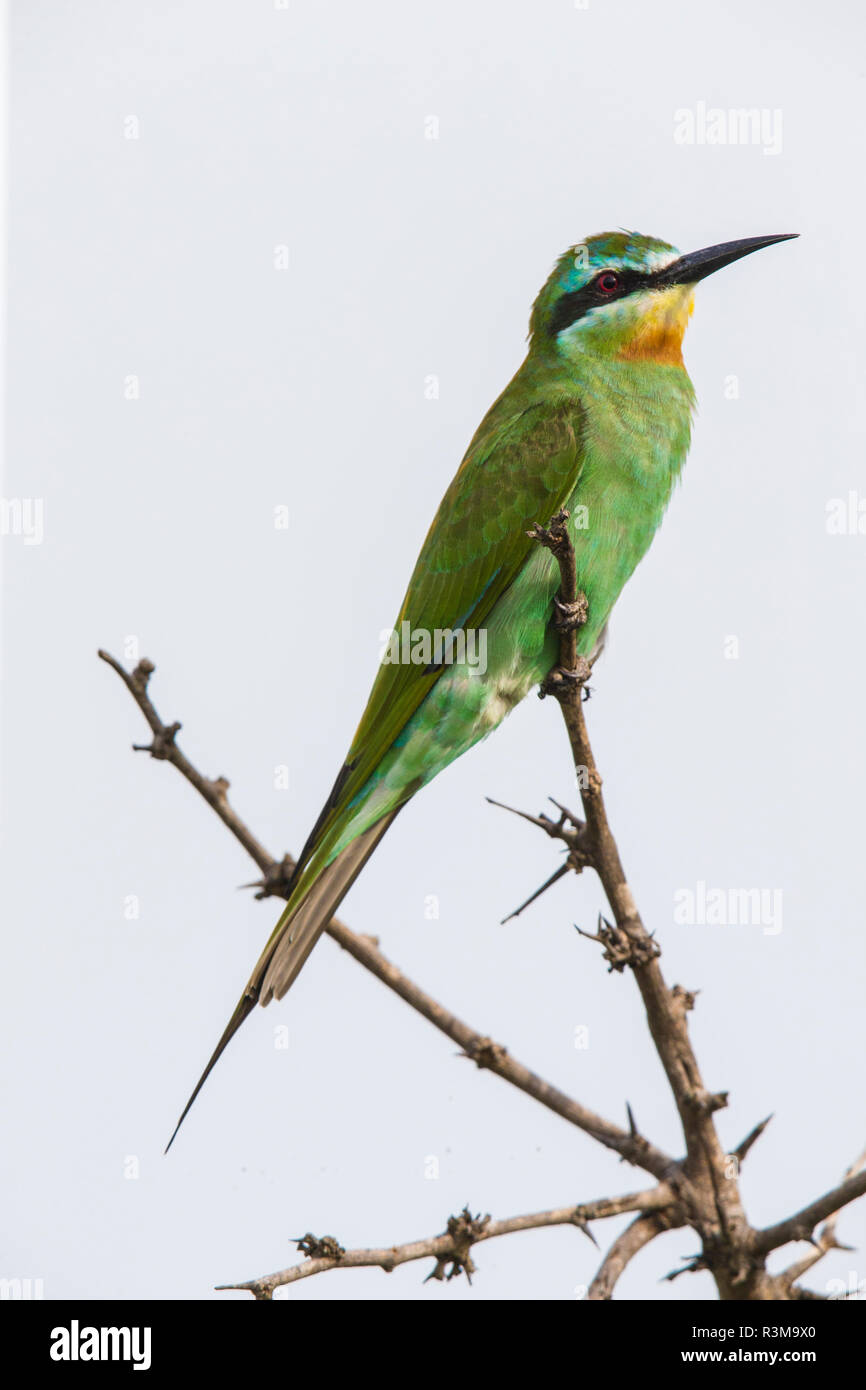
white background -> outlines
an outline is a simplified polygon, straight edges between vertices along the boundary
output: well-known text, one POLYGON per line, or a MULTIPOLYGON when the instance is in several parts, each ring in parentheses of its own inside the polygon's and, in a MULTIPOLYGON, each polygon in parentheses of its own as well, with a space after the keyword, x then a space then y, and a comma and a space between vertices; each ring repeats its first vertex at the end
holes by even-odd
MULTIPOLYGON (((827 535, 827 501, 865 488, 861 297, 863 18, 851 3, 633 3, 330 3, 28 3, 12 6, 7 461, 3 495, 44 499, 44 543, 5 535, 2 1148, 3 1276, 43 1278, 45 1296, 192 1297, 293 1261, 292 1235, 333 1233, 346 1245, 388 1244, 435 1233, 465 1203, 499 1217, 642 1187, 646 1178, 484 1072, 325 939, 285 1002, 254 1015, 217 1068, 167 1159, 161 1150, 279 911, 236 889, 254 875, 241 849, 171 768, 129 751, 147 732, 127 693, 94 653, 132 638, 157 665, 151 694, 202 771, 231 778, 233 804, 275 854, 299 848, 340 766, 428 522, 478 420, 520 362, 530 303, 558 253, 591 233, 626 225, 691 249, 737 237, 798 230, 800 241, 764 251, 700 285, 685 352, 700 402, 691 457, 663 528, 617 609, 588 717, 622 854, 669 979, 701 991, 692 1030, 708 1086, 732 1093, 719 1130, 731 1147, 770 1110, 776 1117, 744 1168, 743 1191, 753 1223, 776 1221, 835 1183, 862 1147, 864 535, 827 535), (698 885, 783 890, 783 930, 674 925, 674 893, 698 885), (677 145, 674 112, 698 104, 782 111, 783 149, 677 145), (276 766, 289 767, 289 790, 274 789, 276 766)), ((345 903, 342 915, 448 1006, 556 1084, 622 1124, 628 1099, 649 1138, 679 1153, 676 1116, 630 979, 613 976, 572 925, 592 929, 603 898, 592 875, 566 880, 516 923, 498 924, 559 862, 552 843, 484 802, 488 794, 533 811, 576 796, 559 711, 530 697, 493 738, 455 765, 405 811, 345 903)), ((332 1274, 294 1287, 291 1299, 573 1299, 598 1261, 586 1237, 564 1227, 479 1246, 477 1281, 422 1285, 428 1266, 332 1274)), ((691 1232, 674 1232, 642 1253, 617 1290, 625 1298, 714 1297, 708 1275, 656 1282, 696 1247, 691 1232)), ((866 1275, 858 1252, 828 1257, 807 1282, 866 1275)), ((843 1215, 840 1237, 864 1246, 864 1206, 843 1215)))

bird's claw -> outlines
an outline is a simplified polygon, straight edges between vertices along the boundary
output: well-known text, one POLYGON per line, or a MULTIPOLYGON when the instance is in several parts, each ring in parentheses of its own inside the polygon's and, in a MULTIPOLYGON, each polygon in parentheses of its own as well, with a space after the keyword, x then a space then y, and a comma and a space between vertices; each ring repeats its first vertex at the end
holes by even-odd
POLYGON ((588 616, 588 602, 585 594, 580 593, 573 602, 562 601, 557 594, 553 597, 553 602, 555 610, 553 625, 558 632, 564 633, 576 630, 583 626, 588 616))
POLYGON ((556 695, 563 687, 566 682, 577 685, 583 685, 591 674, 591 665, 584 657, 578 657, 576 666, 572 671, 559 666, 554 667, 542 683, 539 690, 539 694, 542 699, 548 694, 556 695))

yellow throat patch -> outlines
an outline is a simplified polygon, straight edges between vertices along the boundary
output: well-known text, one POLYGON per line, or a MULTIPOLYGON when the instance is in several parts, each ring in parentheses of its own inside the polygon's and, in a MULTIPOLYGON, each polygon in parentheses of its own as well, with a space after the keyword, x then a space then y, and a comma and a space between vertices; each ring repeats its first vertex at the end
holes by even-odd
POLYGON ((682 343, 686 327, 694 307, 693 286, 677 285, 664 290, 644 293, 640 296, 633 332, 618 353, 620 360, 648 360, 662 364, 683 366, 682 343))

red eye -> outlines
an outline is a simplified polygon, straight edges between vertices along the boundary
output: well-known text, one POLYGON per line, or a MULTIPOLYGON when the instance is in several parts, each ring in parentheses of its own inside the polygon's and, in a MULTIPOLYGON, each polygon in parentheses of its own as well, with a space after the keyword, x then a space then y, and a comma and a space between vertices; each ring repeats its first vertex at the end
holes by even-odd
POLYGON ((620 278, 615 272, 606 272, 601 274, 596 282, 596 287, 603 295, 612 295, 620 286, 620 278))

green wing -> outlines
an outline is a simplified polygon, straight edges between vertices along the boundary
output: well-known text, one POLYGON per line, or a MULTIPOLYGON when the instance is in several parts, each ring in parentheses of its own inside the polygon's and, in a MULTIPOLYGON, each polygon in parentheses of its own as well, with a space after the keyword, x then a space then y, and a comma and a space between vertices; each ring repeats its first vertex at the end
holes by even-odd
MULTIPOLYGON (((420 552, 395 627, 408 620, 413 631, 483 627, 494 606, 522 568, 534 544, 525 533, 535 521, 544 524, 572 496, 580 471, 580 413, 576 399, 537 403, 503 416, 504 400, 500 400, 482 423, 440 505, 420 552)), ((366 782, 442 672, 406 662, 381 665, 343 768, 298 862, 297 874, 366 782)))

